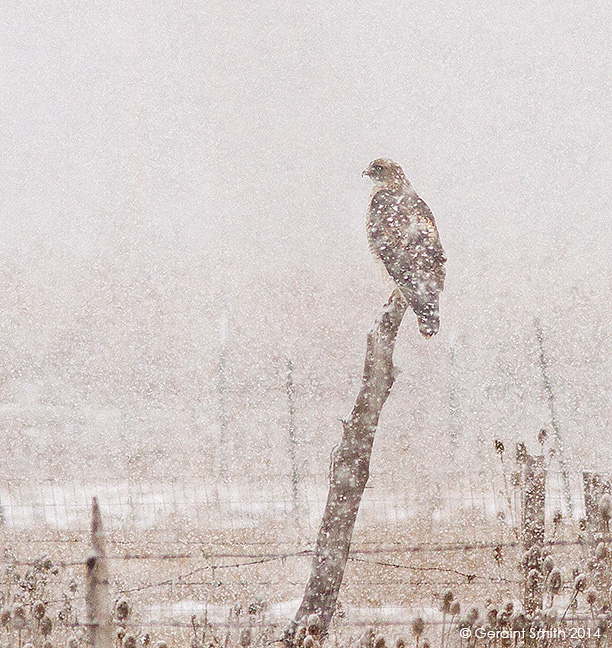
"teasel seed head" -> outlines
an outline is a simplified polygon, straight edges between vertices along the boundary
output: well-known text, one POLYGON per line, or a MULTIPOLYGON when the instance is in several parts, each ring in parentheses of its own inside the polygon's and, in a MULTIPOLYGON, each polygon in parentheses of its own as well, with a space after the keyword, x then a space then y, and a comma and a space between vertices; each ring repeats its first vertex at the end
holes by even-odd
POLYGON ((45 637, 49 636, 52 632, 53 626, 52 620, 48 616, 44 616, 40 621, 40 628, 41 634, 45 637))
POLYGON ((492 628, 495 628, 497 624, 498 610, 493 604, 487 610, 486 616, 487 622, 492 628))
POLYGON ((479 611, 477 607, 473 606, 468 609, 468 610, 466 614, 466 619, 470 625, 471 627, 475 624, 479 617, 479 611))
POLYGON ((542 578, 542 574, 536 569, 531 569, 528 574, 527 581, 528 587, 533 588, 538 585, 542 578))
POLYGON ((602 542, 600 542, 597 546, 595 553, 596 559, 600 561, 606 560, 609 554, 608 547, 602 542))
POLYGON ((609 625, 609 621, 606 615, 600 615, 597 620, 596 628, 599 630, 599 635, 604 635, 607 630, 609 625))
POLYGON ((543 574, 546 578, 548 576, 555 566, 553 557, 549 554, 544 560, 542 565, 543 569, 543 574))
POLYGON ((386 648, 386 641, 383 635, 379 634, 376 638, 374 644, 374 648, 386 648))
MULTIPOLYGON (((239 639, 239 645, 243 648, 248 648, 251 643, 252 637, 250 628, 246 628, 241 631, 239 639)), ((302 643, 306 634, 306 630, 303 625, 298 632, 298 637, 302 636, 301 638, 302 643)))
POLYGON ((315 638, 319 636, 321 628, 321 620, 319 614, 310 614, 307 620, 307 624, 308 634, 314 636, 315 638))
MULTIPOLYGON (((295 635, 294 640, 294 645, 298 648, 302 648, 303 646, 304 640, 307 634, 306 626, 302 624, 298 628, 295 635)), ((249 630, 248 639, 248 643, 242 648, 246 648, 250 643, 251 639, 249 630)), ((245 640, 247 639, 245 636, 245 640)), ((242 638, 242 632, 241 635, 242 638)))
POLYGON ((374 629, 368 626, 362 634, 359 639, 359 646, 362 648, 373 648, 375 635, 374 629))
POLYGON ((14 627, 18 630, 23 629, 27 624, 25 608, 22 604, 18 603, 13 608, 12 616, 13 622, 14 627))
POLYGON ((449 613, 451 604, 454 599, 454 594, 449 588, 442 593, 441 607, 441 611, 445 614, 449 613))
POLYGON ((520 442, 516 444, 516 464, 525 464, 527 457, 527 450, 526 446, 524 442, 520 442))
POLYGON ((422 617, 416 617, 412 622, 412 631, 416 637, 420 637, 423 632, 425 627, 425 623, 422 617))
POLYGON ((559 568, 555 567, 551 571, 548 578, 548 588, 552 595, 557 595, 561 592, 562 588, 563 581, 561 572, 559 568))
POLYGON ((586 590, 587 584, 587 576, 583 573, 582 573, 575 577, 574 584, 574 589, 578 592, 582 592, 586 590))
POLYGON ((46 610, 46 606, 44 602, 38 600, 33 603, 32 612, 34 617, 38 622, 44 617, 46 610))
POLYGON ((115 615, 117 619, 120 623, 125 622, 128 618, 131 611, 130 606, 128 600, 124 597, 122 597, 117 600, 115 608, 115 615))
POLYGON ((527 621, 524 612, 519 612, 513 616, 511 621, 512 629, 518 631, 522 630, 527 626, 527 621))

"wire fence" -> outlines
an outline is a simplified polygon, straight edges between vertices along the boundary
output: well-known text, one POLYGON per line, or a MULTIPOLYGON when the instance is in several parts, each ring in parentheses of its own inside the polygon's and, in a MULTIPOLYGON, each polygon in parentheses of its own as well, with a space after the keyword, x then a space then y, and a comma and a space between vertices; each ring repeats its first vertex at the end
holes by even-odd
MULTIPOLYGON (((327 493, 327 475, 321 474, 302 479, 297 497, 289 474, 252 477, 242 483, 209 480, 107 481, 88 484, 73 482, 0 482, 1 535, 5 551, 0 561, 5 577, 0 586, 19 590, 29 572, 40 570, 41 556, 49 555, 58 574, 47 579, 44 590, 48 605, 64 606, 68 598, 83 619, 84 594, 82 585, 70 595, 66 590, 71 579, 81 583, 88 554, 92 496, 98 497, 108 538, 108 554, 114 596, 128 595, 139 612, 129 627, 190 631, 195 616, 230 632, 245 627, 280 629, 296 610, 308 575, 318 526, 327 493), (265 600, 265 613, 227 622, 233 605, 246 605, 255 600, 265 600)), ((519 598, 522 580, 517 567, 523 547, 519 535, 521 490, 501 474, 452 473, 399 480, 388 474, 372 476, 364 494, 343 584, 340 623, 358 632, 370 624, 403 631, 417 612, 433 627, 442 622, 436 600, 445 588, 454 588, 465 602, 482 601, 485 596, 519 598)), ((569 568, 576 555, 580 561, 588 554, 592 540, 577 534, 577 520, 585 515, 582 473, 569 475, 574 518, 569 518, 561 474, 549 470, 546 483, 546 546, 569 568)), ((571 597, 571 583, 560 594, 563 604, 571 597)), ((581 623, 589 617, 587 613, 570 617, 581 623)), ((82 622, 73 621, 72 628, 84 627, 82 622)))
MULTIPOLYGON (((292 490, 291 475, 262 475, 242 481, 223 482, 214 479, 190 480, 110 480, 91 483, 57 481, 0 483, 0 512, 4 526, 16 529, 48 528, 86 530, 89 525, 91 498, 96 496, 100 503, 107 529, 114 530, 161 528, 175 522, 203 529, 238 530, 270 525, 293 526, 306 537, 316 532, 327 495, 327 474, 318 474, 302 478, 297 498, 292 490)), ((505 521, 508 525, 518 524, 515 518, 520 507, 520 489, 509 486, 500 476, 487 473, 448 473, 432 477, 416 475, 406 480, 387 475, 373 475, 365 491, 356 528, 383 524, 390 530, 416 518, 459 524, 464 520, 484 525, 505 521)), ((546 516, 551 521, 557 513, 568 516, 561 475, 550 471, 547 477, 546 516)), ((582 474, 570 474, 573 518, 584 517, 582 474)))

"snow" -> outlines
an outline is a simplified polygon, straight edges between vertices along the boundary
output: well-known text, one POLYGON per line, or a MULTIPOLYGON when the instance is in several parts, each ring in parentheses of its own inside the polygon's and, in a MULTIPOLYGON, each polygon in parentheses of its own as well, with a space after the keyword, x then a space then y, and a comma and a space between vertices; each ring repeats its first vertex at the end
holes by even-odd
MULTIPOLYGON (((612 472, 612 300, 612 242, 611 5, 603 3, 514 2, 468 0, 396 2, 144 2, 50 0, 7 6, 0 24, 2 80, 0 182, 0 438, 3 450, 0 503, 7 532, 87 529, 90 498, 97 494, 109 529, 138 533, 179 521, 226 532, 266 528, 282 535, 288 527, 304 546, 313 546, 326 495, 329 458, 360 385, 366 334, 390 293, 372 263, 363 226, 371 182, 360 175, 366 164, 380 156, 396 159, 434 214, 448 258, 440 331, 430 342, 421 339, 413 313, 406 313, 394 352, 399 374, 381 417, 357 531, 376 530, 382 539, 417 522, 466 530, 473 518, 507 533, 510 514, 494 439, 503 439, 510 457, 518 441, 539 454, 538 432, 551 427, 552 398, 577 521, 584 513, 581 471, 612 472), (551 391, 545 388, 538 327, 551 391), (293 365, 291 399, 287 387, 287 362, 293 365)), ((566 511, 559 447, 549 464, 546 516, 566 511)), ((197 601, 187 598, 150 614, 182 614, 197 601)), ((392 618, 398 602, 391 600, 362 607, 392 618)), ((511 457, 504 468, 508 481, 516 470, 511 457)))

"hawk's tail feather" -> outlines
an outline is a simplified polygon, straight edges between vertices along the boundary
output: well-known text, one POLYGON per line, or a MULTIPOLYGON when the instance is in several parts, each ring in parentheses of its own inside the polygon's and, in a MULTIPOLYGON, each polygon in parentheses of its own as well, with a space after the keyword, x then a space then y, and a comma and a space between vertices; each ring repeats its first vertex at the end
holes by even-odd
POLYGON ((416 315, 420 333, 427 339, 438 333, 440 324, 439 305, 439 296, 429 294, 426 298, 422 297, 420 299, 404 290, 398 286, 400 293, 404 299, 411 307, 416 315))
POLYGON ((414 311, 417 317, 420 333, 427 339, 429 339, 439 331, 440 320, 439 311, 439 302, 437 298, 435 302, 431 302, 423 304, 419 304, 414 307, 414 311))

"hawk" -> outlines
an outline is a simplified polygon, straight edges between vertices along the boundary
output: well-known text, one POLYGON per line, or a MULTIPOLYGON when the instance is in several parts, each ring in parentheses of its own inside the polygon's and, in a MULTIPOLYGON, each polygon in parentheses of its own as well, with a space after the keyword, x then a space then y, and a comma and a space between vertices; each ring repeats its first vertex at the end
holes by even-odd
POLYGON ((403 297, 416 314, 420 333, 428 339, 439 331, 439 296, 444 287, 446 255, 441 245, 433 214, 427 205, 417 194, 398 164, 388 159, 376 159, 361 173, 371 178, 374 183, 368 208, 366 228, 371 251, 382 263, 403 297))

